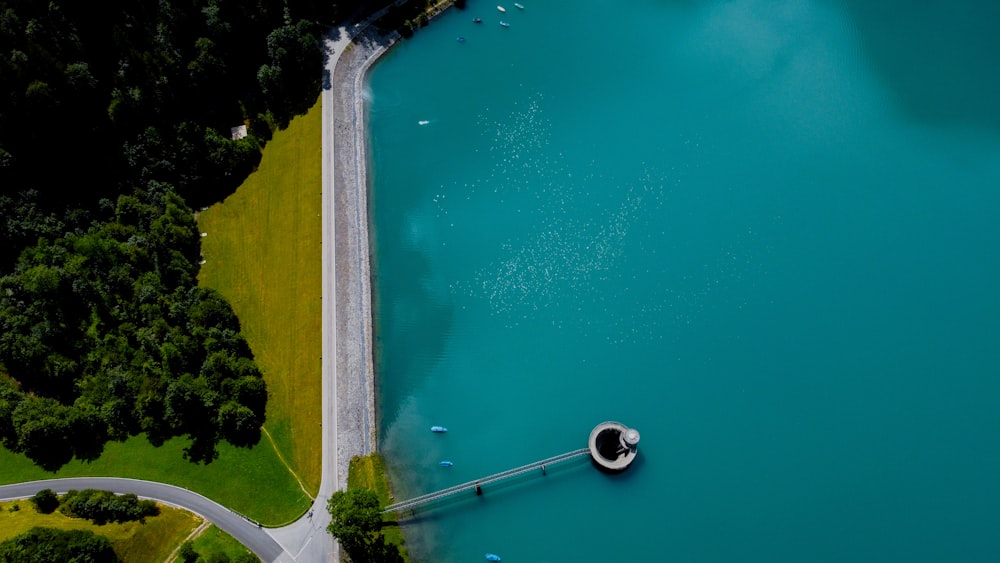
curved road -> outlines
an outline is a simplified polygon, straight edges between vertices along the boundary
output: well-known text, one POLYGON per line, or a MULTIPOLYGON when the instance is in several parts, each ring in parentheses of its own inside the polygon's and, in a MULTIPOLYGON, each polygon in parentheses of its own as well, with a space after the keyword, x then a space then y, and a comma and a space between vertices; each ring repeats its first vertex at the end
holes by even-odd
POLYGON ((201 495, 186 489, 161 483, 121 478, 93 477, 91 478, 69 478, 38 481, 0 486, 0 500, 13 500, 32 496, 40 490, 48 488, 62 494, 72 489, 79 490, 89 488, 112 491, 119 494, 133 493, 140 497, 154 499, 163 503, 178 506, 195 513, 231 535, 250 549, 265 561, 275 561, 283 552, 282 547, 263 529, 227 508, 201 495))
MULTIPOLYGON (((0 500, 22 499, 48 488, 60 493, 91 488, 138 496, 187 509, 229 533, 267 563, 339 561, 339 547, 326 529, 330 518, 325 506, 332 492, 345 488, 350 457, 371 453, 373 444, 373 396, 369 334, 354 334, 370 330, 370 300, 367 273, 367 225, 350 224, 364 220, 364 162, 363 118, 359 105, 359 93, 366 70, 388 46, 366 37, 342 72, 353 77, 322 92, 323 130, 323 301, 328 304, 323 311, 322 454, 322 475, 319 493, 307 515, 283 528, 268 529, 197 493, 169 484, 124 478, 106 477, 61 478, 0 486, 0 500), (336 287, 341 266, 348 272, 345 287, 336 287), (336 256, 338 246, 351 256, 336 256), (343 238, 357 241, 344 248, 343 238), (339 307, 345 308, 341 320, 336 316, 339 307), (345 221, 335 226, 337 216, 345 221), (338 261, 352 262, 342 265, 338 261)), ((338 62, 348 46, 382 10, 361 24, 336 29, 327 41, 327 72, 332 81, 338 62)))

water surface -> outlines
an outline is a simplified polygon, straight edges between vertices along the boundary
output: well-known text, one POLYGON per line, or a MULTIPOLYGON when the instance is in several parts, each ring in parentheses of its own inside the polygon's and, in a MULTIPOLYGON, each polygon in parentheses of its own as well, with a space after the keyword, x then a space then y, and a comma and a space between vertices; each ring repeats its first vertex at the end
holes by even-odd
POLYGON ((924 8, 893 1, 637 1, 624 4, 532 2, 502 14, 482 1, 449 13, 394 49, 373 71, 371 85, 372 208, 381 443, 402 497, 410 497, 580 447, 595 424, 616 419, 641 430, 640 459, 626 474, 610 478, 580 463, 426 512, 406 528, 412 547, 425 562, 475 561, 494 551, 506 561, 993 561, 1000 558, 1000 368, 1000 262, 1000 193, 1000 40, 991 28, 1000 18, 996 4, 979 0, 924 8), (450 427, 445 436, 428 432, 434 423, 450 427))

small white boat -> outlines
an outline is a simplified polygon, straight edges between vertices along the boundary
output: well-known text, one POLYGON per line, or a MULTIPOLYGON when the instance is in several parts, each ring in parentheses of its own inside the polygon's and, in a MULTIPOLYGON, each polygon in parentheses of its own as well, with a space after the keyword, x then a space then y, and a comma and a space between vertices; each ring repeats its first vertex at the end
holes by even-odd
POLYGON ((504 21, 500 21, 499 24, 504 27, 510 27, 510 25, 508 22, 504 21))
POLYGON ((506 12, 506 10, 503 6, 499 5, 497 7, 498 11, 502 12, 502 13, 506 12))
POLYGON ((444 433, 448 431, 447 427, 441 426, 436 425, 431 427, 431 432, 438 433, 444 433))
POLYGON ((501 559, 498 555, 490 553, 486 553, 485 557, 488 561, 497 562, 501 561, 501 559))
POLYGON ((515 3, 514 6, 519 9, 523 10, 524 8, 524 6, 523 5, 519 3, 515 3))
POLYGON ((454 465, 453 462, 449 461, 441 461, 439 464, 440 466, 445 467, 451 467, 454 465))

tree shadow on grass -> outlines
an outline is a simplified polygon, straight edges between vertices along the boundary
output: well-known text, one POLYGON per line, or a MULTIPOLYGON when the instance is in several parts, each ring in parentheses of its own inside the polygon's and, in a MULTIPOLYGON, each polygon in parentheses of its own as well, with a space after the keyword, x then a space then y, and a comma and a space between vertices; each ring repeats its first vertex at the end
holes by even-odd
POLYGON ((218 437, 215 432, 207 432, 203 434, 195 434, 191 435, 192 441, 188 446, 183 449, 183 457, 187 460, 196 463, 208 464, 216 460, 220 456, 217 449, 218 437))

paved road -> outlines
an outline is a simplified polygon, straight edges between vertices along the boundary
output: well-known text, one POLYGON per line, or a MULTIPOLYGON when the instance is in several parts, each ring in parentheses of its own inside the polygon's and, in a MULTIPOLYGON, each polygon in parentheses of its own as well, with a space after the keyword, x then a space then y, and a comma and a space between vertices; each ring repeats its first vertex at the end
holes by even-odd
POLYGON ((7 500, 31 497, 40 490, 48 488, 60 494, 72 489, 79 490, 89 488, 112 491, 121 494, 130 493, 187 509, 210 521, 242 543, 265 561, 275 561, 282 553, 283 549, 266 531, 223 506, 197 493, 171 485, 153 482, 121 478, 97 477, 55 479, 0 486, 0 500, 7 500))
MULTIPOLYGON (((325 530, 330 520, 326 504, 332 493, 340 488, 339 463, 339 446, 337 363, 337 303, 335 223, 334 171, 336 159, 335 145, 333 88, 325 87, 321 95, 322 117, 322 272, 322 298, 323 302, 322 335, 322 457, 322 472, 320 488, 309 516, 282 528, 271 530, 270 535, 285 548, 277 563, 340 561, 339 547, 331 535, 325 530)), ((332 31, 326 42, 328 57, 326 71, 328 79, 332 81, 337 63, 352 39, 348 27, 342 27, 332 31)))

